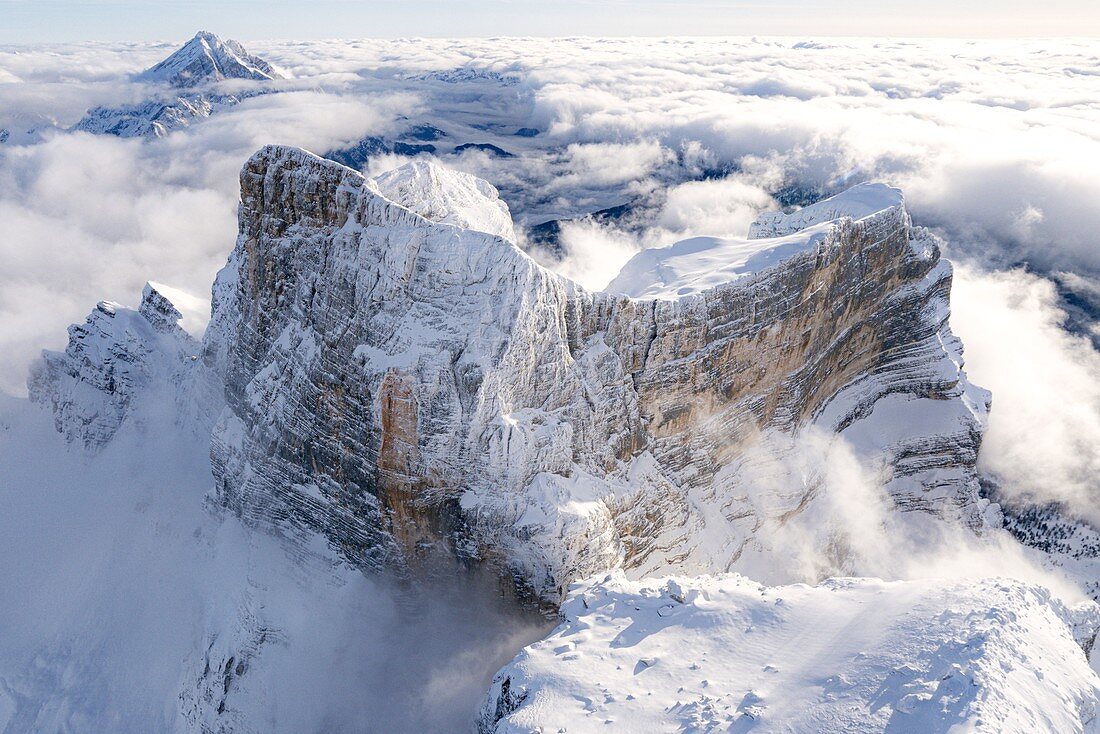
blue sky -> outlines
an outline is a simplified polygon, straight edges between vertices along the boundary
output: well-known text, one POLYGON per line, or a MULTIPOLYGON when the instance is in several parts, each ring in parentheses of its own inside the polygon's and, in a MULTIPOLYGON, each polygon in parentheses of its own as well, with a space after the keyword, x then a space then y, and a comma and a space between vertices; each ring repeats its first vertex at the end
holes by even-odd
POLYGON ((1100 0, 815 0, 531 0, 61 0, 0 0, 0 42, 165 40, 188 37, 201 27, 239 39, 427 36, 556 35, 840 35, 904 37, 970 37, 1100 36, 1100 0))

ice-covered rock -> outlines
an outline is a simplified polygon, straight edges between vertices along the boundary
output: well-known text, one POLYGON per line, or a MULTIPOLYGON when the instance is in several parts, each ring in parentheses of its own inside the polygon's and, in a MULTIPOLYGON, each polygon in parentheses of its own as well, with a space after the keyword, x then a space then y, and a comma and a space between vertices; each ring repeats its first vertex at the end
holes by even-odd
POLYGON ((151 99, 139 103, 114 107, 97 107, 92 109, 69 130, 73 131, 114 135, 120 137, 137 137, 156 138, 163 137, 173 131, 188 127, 261 92, 251 91, 226 94, 207 92, 185 94, 164 99, 151 99))
POLYGON ((180 312, 150 284, 146 284, 139 308, 135 311, 107 301, 98 303, 85 322, 69 326, 69 342, 64 352, 44 351, 40 360, 33 365, 28 384, 31 400, 51 408, 57 429, 70 441, 79 442, 89 450, 96 451, 109 441, 130 414, 133 402, 146 390, 155 386, 171 386, 177 410, 195 419, 211 409, 210 396, 193 391, 201 366, 196 366, 201 344, 179 326, 180 312))
MULTIPOLYGON (((254 155, 241 173, 240 238, 215 286, 213 318, 205 346, 207 362, 225 376, 227 407, 215 434, 213 457, 221 502, 247 518, 288 532, 320 531, 358 564, 408 565, 433 546, 498 565, 537 597, 556 603, 570 579, 619 565, 639 575, 673 565, 703 571, 733 568, 764 523, 805 510, 821 487, 812 474, 762 489, 753 480, 763 436, 776 446, 808 427, 846 436, 882 473, 897 508, 930 512, 981 530, 989 504, 979 498, 974 465, 988 394, 969 386, 961 369, 960 346, 947 325, 951 271, 930 234, 912 227, 898 196, 875 213, 843 208, 841 217, 809 224, 813 231, 755 243, 749 272, 710 277, 676 298, 638 300, 612 293, 591 293, 539 266, 501 235, 502 205, 483 188, 416 164, 373 183, 349 169, 299 150, 271 146, 254 155), (493 229, 495 235, 451 223, 493 229)), ((774 216, 773 230, 797 226, 774 216)))
POLYGON ((417 160, 374 177, 375 181, 384 197, 406 207, 429 220, 451 224, 461 228, 497 235, 512 242, 517 240, 507 203, 501 200, 495 187, 484 180, 463 172, 447 168, 433 160, 417 160))
POLYGON ((1100 680, 1085 658, 1100 621, 1100 608, 1090 602, 1073 609, 1052 598, 1047 589, 1009 580, 885 582, 867 579, 834 579, 817 586, 765 587, 737 575, 628 581, 621 574, 574 586, 562 610, 562 624, 545 639, 529 646, 495 677, 478 723, 482 733, 626 731, 881 732, 887 731, 1090 732, 1100 709, 1100 680))
POLYGON ((194 87, 228 79, 267 80, 283 78, 283 74, 263 59, 250 54, 238 43, 232 40, 222 40, 215 35, 206 31, 199 31, 193 38, 168 57, 142 73, 138 78, 145 81, 166 83, 172 86, 185 88, 194 87))
POLYGON ((234 40, 223 41, 209 32, 201 31, 196 36, 167 58, 138 75, 137 79, 168 87, 145 101, 117 106, 101 106, 92 109, 69 130, 122 137, 160 138, 175 130, 182 129, 235 105, 246 99, 271 92, 271 88, 252 85, 227 91, 213 88, 216 83, 228 80, 263 82, 283 78, 283 74, 265 61, 248 53, 234 40))

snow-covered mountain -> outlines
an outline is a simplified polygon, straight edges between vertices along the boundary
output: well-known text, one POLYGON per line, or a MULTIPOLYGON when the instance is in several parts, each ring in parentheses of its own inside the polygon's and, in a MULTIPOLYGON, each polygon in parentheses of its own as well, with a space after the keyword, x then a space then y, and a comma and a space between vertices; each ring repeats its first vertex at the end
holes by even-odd
POLYGON ((114 107, 98 107, 92 109, 70 130, 123 137, 159 138, 201 121, 220 111, 236 105, 245 99, 262 94, 260 90, 230 94, 208 92, 185 94, 173 97, 152 99, 139 103, 114 107))
POLYGON ((91 452, 98 451, 109 442, 132 411, 132 404, 145 390, 170 388, 175 397, 175 408, 181 418, 199 419, 199 423, 207 422, 216 399, 208 383, 206 371, 198 360, 201 344, 178 325, 182 315, 152 284, 146 284, 139 308, 135 311, 110 302, 99 302, 83 324, 70 326, 68 345, 64 353, 45 351, 40 361, 33 366, 28 383, 30 400, 49 406, 54 415, 57 429, 67 440, 78 442, 91 452))
POLYGON ((196 36, 167 58, 138 75, 137 80, 150 83, 157 92, 152 98, 139 103, 90 109, 70 130, 124 137, 162 137, 175 130, 187 127, 246 99, 271 92, 269 88, 259 86, 227 92, 218 90, 217 83, 229 80, 264 82, 284 78, 283 74, 261 58, 248 54, 240 44, 231 40, 223 41, 209 32, 200 31, 196 36))
POLYGON ((499 197, 497 190, 489 183, 474 176, 447 168, 433 161, 424 159, 412 162, 372 179, 385 198, 402 205, 429 220, 501 237, 515 243, 517 239, 508 207, 499 197))
POLYGON ((947 326, 950 270, 929 233, 911 226, 898 192, 879 187, 883 208, 822 223, 793 238, 751 240, 740 246, 750 270, 732 275, 720 266, 705 288, 667 280, 664 300, 638 300, 609 292, 591 293, 539 266, 504 236, 455 227, 452 221, 499 220, 503 207, 492 190, 465 187, 447 198, 414 167, 373 182, 342 166, 296 150, 270 146, 254 156, 242 172, 241 234, 229 264, 218 277, 206 358, 224 373, 228 408, 214 436, 220 502, 253 521, 319 531, 363 566, 414 564, 423 546, 440 545, 463 559, 489 561, 533 596, 557 605, 571 580, 616 566, 644 574, 673 566, 697 572, 724 571, 748 561, 767 541, 760 529, 812 506, 822 478, 790 469, 780 480, 774 463, 797 455, 799 436, 811 429, 843 434, 885 477, 894 504, 960 522, 978 531, 999 520, 980 496, 974 464, 989 395, 965 382, 959 344, 947 326), (401 180, 400 206, 381 193, 401 180))
MULTIPOLYGON (((933 234, 912 225, 900 190, 868 183, 799 211, 762 215, 746 240, 698 238, 636 255, 605 292, 591 292, 537 264, 517 246, 509 212, 493 185, 421 160, 373 178, 300 149, 268 145, 242 168, 238 240, 213 287, 212 319, 201 344, 178 327, 180 312, 150 285, 136 311, 103 302, 70 335, 64 353, 45 353, 28 381, 31 394, 72 449, 63 461, 21 464, 17 481, 31 492, 2 494, 11 511, 52 529, 55 493, 69 503, 76 475, 109 501, 101 552, 86 570, 89 617, 64 609, 32 621, 0 602, 1 622, 31 629, 0 653, 0 725, 14 731, 87 722, 98 728, 182 731, 308 730, 351 722, 292 702, 305 691, 329 701, 329 683, 359 670, 340 653, 347 621, 369 618, 355 589, 361 571, 414 581, 445 576, 485 580, 518 606, 562 611, 562 626, 500 671, 481 710, 481 731, 588 730, 616 723, 620 730, 921 730, 959 724, 981 731, 1088 731, 1096 727, 1100 680, 1088 661, 1100 623, 1100 607, 1020 582, 831 580, 813 587, 788 582, 875 572, 952 537, 975 543, 1000 531, 1001 513, 980 491, 975 461, 991 396, 965 379, 960 341, 949 330, 951 270, 933 234), (147 637, 166 619, 175 632, 163 644, 156 676, 138 680, 137 649, 113 630, 96 631, 95 616, 121 617, 147 637), (171 582, 144 618, 140 589, 171 582), (146 581, 138 560, 155 555, 146 581), (122 600, 98 590, 125 587, 122 600), (308 673, 316 689, 295 682, 308 673)), ((0 404, 0 458, 25 454, 19 411, 0 404)), ((64 578, 33 581, 35 564, 18 565, 12 584, 35 586, 35 602, 44 607, 64 578)), ((7 527, 12 553, 36 533, 34 524, 7 527)), ((473 655, 481 666, 499 658, 499 628, 485 624, 493 655, 473 655)), ((86 567, 52 543, 53 568, 86 567)), ((445 598, 475 611, 464 591, 447 586, 445 598)), ((412 675, 401 688, 445 689, 412 675)), ((99 538, 75 518, 62 528, 99 538)))
POLYGON ((222 40, 210 32, 200 30, 193 38, 168 57, 140 74, 139 79, 152 82, 165 83, 175 87, 190 88, 228 79, 242 79, 259 81, 283 78, 283 74, 263 59, 250 54, 238 43, 232 40, 222 40))

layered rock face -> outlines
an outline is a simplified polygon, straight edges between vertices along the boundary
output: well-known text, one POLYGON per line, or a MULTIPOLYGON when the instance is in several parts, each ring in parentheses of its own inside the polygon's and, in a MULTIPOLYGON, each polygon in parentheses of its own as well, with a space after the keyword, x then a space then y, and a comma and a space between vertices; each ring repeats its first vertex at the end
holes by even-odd
POLYGON ((464 559, 496 563, 533 596, 556 604, 571 578, 617 565, 639 574, 670 564, 699 571, 732 568, 764 522, 795 515, 811 503, 821 483, 812 475, 770 487, 755 481, 761 454, 790 452, 792 437, 811 426, 846 437, 879 468, 897 507, 953 517, 978 530, 985 521, 973 465, 988 395, 966 384, 958 345, 947 325, 950 272, 930 235, 912 228, 899 196, 882 187, 857 193, 888 204, 867 212, 837 196, 828 215, 802 209, 807 235, 793 247, 790 235, 804 225, 771 215, 768 231, 788 238, 741 243, 746 265, 701 289, 664 276, 664 296, 646 300, 586 291, 537 265, 509 240, 492 187, 462 186, 460 196, 438 196, 432 191, 449 183, 439 172, 407 170, 376 182, 299 150, 268 146, 243 168, 238 246, 215 284, 213 318, 204 346, 206 363, 224 377, 226 407, 215 433, 212 453, 219 501, 245 518, 303 539, 316 530, 364 567, 408 567, 437 547, 464 559))
POLYGON ((598 422, 585 399, 581 370, 570 356, 565 316, 570 284, 541 268, 503 238, 428 220, 384 198, 355 172, 300 151, 269 147, 253 158, 242 173, 241 235, 229 265, 218 278, 207 358, 224 369, 228 410, 215 437, 215 471, 225 503, 249 518, 322 530, 360 563, 400 565, 425 544, 443 540, 463 556, 510 550, 497 543, 481 543, 459 501, 477 486, 518 499, 537 473, 564 478, 579 450, 589 461, 610 464, 630 421, 629 381, 620 373, 621 405, 609 404, 598 422))

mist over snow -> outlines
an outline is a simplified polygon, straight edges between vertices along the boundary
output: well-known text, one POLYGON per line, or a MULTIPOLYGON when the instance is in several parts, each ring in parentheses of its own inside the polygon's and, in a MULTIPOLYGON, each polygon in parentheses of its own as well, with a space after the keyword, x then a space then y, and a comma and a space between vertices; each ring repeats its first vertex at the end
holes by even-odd
POLYGON ((247 721, 247 731, 463 731, 472 719, 493 673, 522 646, 545 634, 549 626, 541 617, 521 614, 503 600, 493 578, 449 568, 416 583, 363 574, 340 563, 320 541, 308 554, 291 553, 273 537, 244 527, 236 517, 213 512, 202 502, 211 485, 207 435, 176 423, 174 414, 148 406, 94 461, 60 437, 46 414, 25 403, 0 395, 0 551, 4 558, 0 575, 0 716, 9 732, 44 731, 132 732, 233 729, 247 721), (217 721, 204 719, 203 710, 232 693, 217 721), (217 685, 208 682, 213 667, 217 685))

